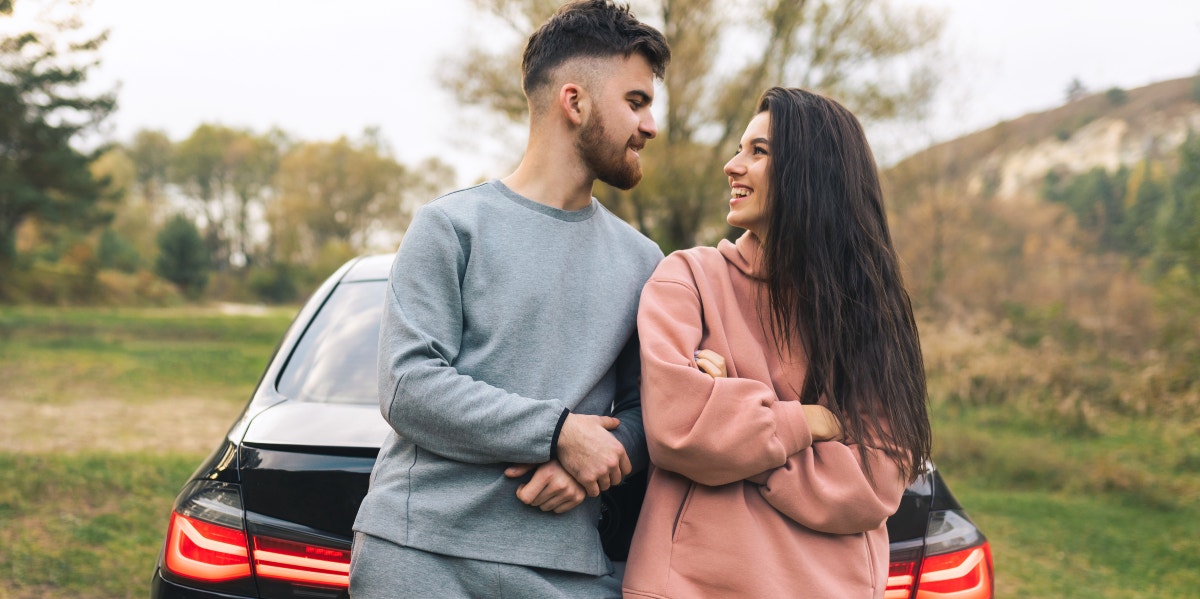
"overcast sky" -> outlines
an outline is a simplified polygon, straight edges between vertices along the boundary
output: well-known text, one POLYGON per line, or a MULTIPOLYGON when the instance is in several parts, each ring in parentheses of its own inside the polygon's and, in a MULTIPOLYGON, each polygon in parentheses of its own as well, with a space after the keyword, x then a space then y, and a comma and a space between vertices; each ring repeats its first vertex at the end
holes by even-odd
MULTIPOLYGON (((310 141, 357 134, 368 126, 379 126, 401 161, 412 163, 433 155, 455 166, 463 183, 484 176, 504 176, 522 148, 483 142, 494 137, 434 82, 440 60, 471 40, 494 38, 495 30, 473 15, 469 0, 324 0, 95 0, 87 15, 88 25, 112 30, 95 78, 100 84, 120 83, 120 108, 112 120, 112 136, 124 140, 140 127, 164 129, 173 139, 183 139, 200 122, 214 122, 263 130, 274 125, 310 141)), ((1062 103, 1068 83, 1076 77, 1097 92, 1117 85, 1129 89, 1157 81, 1193 75, 1200 69, 1200 0, 893 0, 894 4, 940 6, 946 13, 947 85, 924 137, 942 140, 1062 103)), ((872 142, 884 160, 907 142, 896 140, 896 134, 871 131, 872 142)), ((26 14, 42 0, 16 0, 17 12, 26 14)))

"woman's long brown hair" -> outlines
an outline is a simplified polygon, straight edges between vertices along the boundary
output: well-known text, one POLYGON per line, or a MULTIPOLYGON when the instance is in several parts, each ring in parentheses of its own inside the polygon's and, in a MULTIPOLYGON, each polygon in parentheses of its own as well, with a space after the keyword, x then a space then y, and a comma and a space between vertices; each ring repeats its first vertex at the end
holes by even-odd
MULTIPOLYGON (((762 241, 771 323, 783 348, 799 340, 809 361, 800 400, 813 404, 822 396, 841 421, 847 437, 882 449, 898 464, 906 480, 913 480, 925 465, 931 451, 931 433, 926 406, 926 382, 916 323, 889 231, 876 165, 862 128, 852 113, 833 100, 800 89, 775 87, 763 92, 758 112, 769 112, 770 157, 767 231, 762 241)), ((870 472, 865 445, 859 445, 865 472, 870 472)))

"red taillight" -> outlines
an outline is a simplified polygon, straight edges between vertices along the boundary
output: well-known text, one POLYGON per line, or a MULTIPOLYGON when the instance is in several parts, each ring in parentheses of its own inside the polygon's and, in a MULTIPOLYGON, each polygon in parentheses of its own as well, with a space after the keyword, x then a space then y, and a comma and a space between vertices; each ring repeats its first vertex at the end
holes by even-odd
POLYGON ((981 545, 951 553, 927 557, 923 562, 916 599, 990 599, 992 595, 992 561, 989 544, 985 542, 981 545))
POLYGON ((906 561, 904 562, 893 562, 889 564, 889 570, 884 599, 909 599, 914 581, 914 570, 915 566, 914 562, 906 561))
POLYGON ((247 554, 245 534, 240 530, 217 525, 173 513, 169 527, 165 556, 165 565, 172 572, 183 577, 210 582, 221 582, 250 576, 250 564, 247 554))
POLYGON ((349 587, 349 573, 350 551, 267 537, 254 536, 254 562, 255 570, 260 578, 270 578, 289 581, 338 587, 349 587))

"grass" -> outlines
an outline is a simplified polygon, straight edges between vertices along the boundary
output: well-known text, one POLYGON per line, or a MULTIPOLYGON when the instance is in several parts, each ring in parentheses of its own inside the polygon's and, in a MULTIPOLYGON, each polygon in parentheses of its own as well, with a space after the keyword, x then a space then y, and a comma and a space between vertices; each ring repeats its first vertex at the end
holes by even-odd
POLYGON ((949 482, 974 519, 990 538, 995 562, 997 597, 1114 598, 1192 598, 1200 581, 1195 559, 1200 547, 1200 527, 1197 510, 1162 511, 1149 507, 1110 501, 1102 495, 1003 489, 990 481, 951 476, 949 482))
MULTIPOLYGON (((1193 420, 1100 411, 1079 420, 1076 409, 1057 409, 1054 403, 994 393, 985 402, 974 396, 1008 380, 988 378, 986 369, 965 373, 945 351, 930 351, 939 364, 930 372, 936 460, 952 489, 992 542, 997 575, 997 597, 1156 598, 1192 597, 1200 581, 1200 435, 1193 420)), ((202 452, 79 449, 65 453, 14 449, 0 437, 0 599, 55 597, 145 597, 173 498, 204 456, 202 452)), ((227 316, 212 310, 165 309, 129 310, 20 308, 0 307, 0 401, 67 404, 92 398, 116 398, 142 409, 171 410, 172 395, 209 399, 216 412, 244 402, 293 312, 281 309, 261 317, 227 316)), ((966 345, 952 353, 970 356, 977 366, 1001 351, 982 345, 966 345)))
POLYGON ((271 309, 266 316, 229 316, 212 309, 113 309, 93 308, 61 309, 38 307, 0 307, 0 380, 6 381, 0 398, 42 402, 61 402, 92 398, 117 398, 134 401, 174 397, 205 397, 244 402, 293 314, 295 309, 271 309))
MULTIPOLYGON (((10 415, 18 405, 77 406, 89 430, 114 439, 94 439, 90 446, 121 446, 126 429, 145 423, 100 422, 102 415, 88 406, 104 406, 109 419, 137 414, 161 425, 148 432, 164 437, 154 451, 118 451, 89 449, 88 441, 72 445, 84 449, 58 453, 20 450, 31 431, 19 427, 20 438, 0 439, 0 599, 55 597, 145 598, 174 497, 205 454, 171 450, 178 438, 171 427, 199 428, 196 422, 175 423, 168 417, 186 402, 191 418, 216 419, 217 432, 232 422, 231 409, 245 402, 294 313, 294 308, 271 309, 259 316, 230 316, 210 308, 132 309, 16 307, 0 307, 0 402, 10 415), (113 412, 113 402, 137 409, 113 412), (195 414, 195 405, 212 407, 195 414)), ((207 432, 201 446, 214 448, 220 436, 207 432)), ((64 429, 44 423, 45 435, 61 435, 64 429)))
POLYGON ((80 597, 109 598, 145 597, 174 497, 203 456, 191 455, 104 454, 38 455, 0 453, 0 599, 35 597, 80 597))
POLYGON ((1200 554, 1200 471, 1194 467, 1200 447, 1192 425, 1147 419, 1113 418, 1105 421, 1103 432, 1083 432, 1059 425, 1053 415, 1024 414, 994 406, 956 406, 937 401, 934 405, 935 459, 954 493, 991 540, 997 575, 997 597, 1117 598, 1192 597, 1200 584, 1200 575, 1195 556, 1200 554))

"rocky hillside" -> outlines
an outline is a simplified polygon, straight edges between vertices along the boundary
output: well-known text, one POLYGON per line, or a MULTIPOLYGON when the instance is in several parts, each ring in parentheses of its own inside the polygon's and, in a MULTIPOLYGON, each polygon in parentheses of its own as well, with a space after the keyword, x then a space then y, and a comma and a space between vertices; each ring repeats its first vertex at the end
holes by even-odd
POLYGON ((944 184, 949 183, 973 196, 1020 202, 1036 200, 1040 184, 1049 170, 1056 169, 1065 173, 1082 173, 1099 166, 1111 170, 1137 163, 1148 157, 1157 158, 1167 155, 1185 140, 1189 131, 1200 132, 1200 100, 1196 96, 1197 78, 1189 77, 1162 82, 1131 90, 1114 89, 1090 95, 1051 110, 1027 115, 954 140, 933 146, 906 159, 888 171, 888 179, 899 189, 936 180, 944 184))

